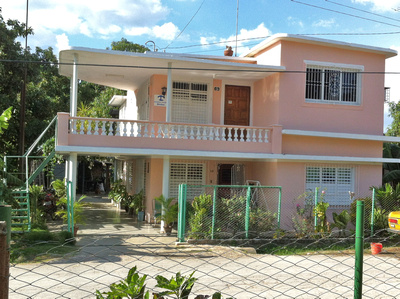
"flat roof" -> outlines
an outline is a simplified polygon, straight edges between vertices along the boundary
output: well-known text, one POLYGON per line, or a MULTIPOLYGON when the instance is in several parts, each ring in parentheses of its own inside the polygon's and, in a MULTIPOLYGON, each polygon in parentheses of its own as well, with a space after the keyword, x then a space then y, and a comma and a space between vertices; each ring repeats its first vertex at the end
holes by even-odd
POLYGON ((369 52, 374 53, 385 55, 386 59, 397 55, 397 51, 392 49, 365 45, 359 44, 319 38, 302 35, 289 34, 283 33, 278 33, 268 38, 251 49, 247 52, 241 55, 241 57, 254 57, 257 53, 274 44, 280 41, 292 41, 302 43, 314 44, 345 49, 357 51, 369 52))

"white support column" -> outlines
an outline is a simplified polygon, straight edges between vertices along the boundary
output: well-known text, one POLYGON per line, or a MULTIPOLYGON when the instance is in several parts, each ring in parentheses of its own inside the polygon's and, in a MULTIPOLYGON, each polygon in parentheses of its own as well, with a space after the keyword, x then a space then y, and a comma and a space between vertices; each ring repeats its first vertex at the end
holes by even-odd
POLYGON ((71 80, 71 86, 70 105, 70 116, 75 117, 77 116, 77 110, 78 90, 78 57, 76 53, 74 56, 73 72, 71 80))
MULTIPOLYGON (((162 189, 162 193, 163 195, 166 199, 169 198, 169 184, 170 164, 170 160, 169 156, 164 156, 163 161, 163 172, 162 189)), ((161 221, 160 230, 162 232, 164 232, 164 221, 161 221)), ((164 214, 164 210, 162 210, 162 214, 164 214)))
POLYGON ((167 87, 166 114, 166 122, 171 122, 172 96, 172 64, 170 61, 168 64, 168 72, 167 87))
POLYGON ((73 186, 71 197, 74 202, 76 197, 77 177, 77 153, 70 153, 68 160, 68 175, 67 180, 72 183, 72 188, 73 186))

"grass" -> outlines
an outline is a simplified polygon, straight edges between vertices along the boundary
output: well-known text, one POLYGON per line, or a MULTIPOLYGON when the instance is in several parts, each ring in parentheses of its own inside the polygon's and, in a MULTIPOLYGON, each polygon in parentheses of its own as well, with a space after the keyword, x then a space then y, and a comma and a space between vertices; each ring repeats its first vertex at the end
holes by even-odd
POLYGON ((34 229, 30 232, 28 232, 18 235, 13 235, 10 250, 10 263, 17 263, 41 262, 56 258, 59 258, 76 250, 75 243, 71 233, 66 231, 56 232, 58 233, 52 233, 47 230, 41 229, 34 229))

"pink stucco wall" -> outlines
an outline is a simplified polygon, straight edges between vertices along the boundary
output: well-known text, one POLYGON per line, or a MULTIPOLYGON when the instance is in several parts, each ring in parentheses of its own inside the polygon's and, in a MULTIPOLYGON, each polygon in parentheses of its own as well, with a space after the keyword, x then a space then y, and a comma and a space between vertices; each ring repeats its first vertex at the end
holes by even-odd
MULTIPOLYGON (((287 68, 285 73, 273 75, 258 81, 254 84, 254 119, 253 124, 257 126, 270 125, 276 123, 282 125, 284 129, 292 129, 316 131, 351 133, 381 135, 383 126, 383 117, 384 75, 385 59, 384 55, 363 52, 309 44, 303 44, 291 41, 281 41, 281 64, 287 68), (305 103, 305 76, 306 64, 304 60, 364 66, 364 72, 379 72, 374 74, 362 74, 362 92, 360 105, 348 105, 317 103, 305 103)), ((261 55, 269 55, 267 50, 261 55)))

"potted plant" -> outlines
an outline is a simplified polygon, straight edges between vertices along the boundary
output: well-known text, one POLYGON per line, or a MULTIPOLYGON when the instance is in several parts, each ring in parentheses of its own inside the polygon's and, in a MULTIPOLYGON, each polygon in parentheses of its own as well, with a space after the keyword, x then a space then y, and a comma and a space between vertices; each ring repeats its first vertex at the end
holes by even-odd
MULTIPOLYGON (((83 224, 85 223, 85 219, 83 216, 83 208, 90 205, 87 203, 82 202, 82 201, 86 196, 87 195, 82 195, 77 201, 74 201, 73 208, 73 218, 74 236, 75 236, 79 228, 78 223, 83 224)), ((56 215, 62 218, 65 224, 66 223, 68 222, 67 196, 61 198, 57 201, 57 205, 58 209, 57 210, 56 215)))
POLYGON ((167 235, 171 234, 174 223, 177 221, 178 217, 178 203, 174 202, 175 198, 169 198, 167 199, 162 195, 159 196, 154 199, 159 202, 161 204, 162 210, 161 214, 156 218, 164 222, 164 231, 167 235))
POLYGON ((145 207, 144 202, 145 198, 144 196, 144 192, 143 188, 140 192, 134 195, 134 204, 136 212, 138 219, 138 221, 144 221, 144 211, 145 207))

